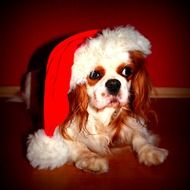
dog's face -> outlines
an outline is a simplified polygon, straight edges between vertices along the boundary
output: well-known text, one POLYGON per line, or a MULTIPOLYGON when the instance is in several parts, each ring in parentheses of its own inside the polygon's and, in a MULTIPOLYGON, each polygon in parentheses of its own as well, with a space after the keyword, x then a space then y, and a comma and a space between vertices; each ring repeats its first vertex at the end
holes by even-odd
POLYGON ((103 109, 106 107, 121 107, 127 104, 128 102, 128 98, 130 93, 131 79, 134 71, 133 70, 133 64, 129 61, 126 63, 113 63, 108 65, 110 66, 106 66, 106 64, 100 64, 90 72, 88 77, 87 78, 87 93, 89 97, 89 104, 93 107, 99 110, 99 109, 103 109))
POLYGON ((143 105, 145 103, 143 99, 146 99, 146 96, 148 96, 149 86, 149 82, 145 67, 144 66, 145 58, 142 52, 136 51, 131 51, 125 56, 127 60, 120 61, 115 60, 111 63, 112 59, 108 64, 106 61, 101 63, 94 68, 89 74, 87 78, 86 86, 87 90, 87 93, 89 97, 89 105, 99 110, 103 109, 106 107, 111 107, 118 108, 122 107, 127 106, 134 103, 134 109, 140 106, 139 104, 143 105))
POLYGON ((83 114, 87 111, 87 107, 90 106, 96 110, 102 110, 107 107, 119 108, 124 107, 128 109, 135 114, 144 117, 144 113, 148 107, 149 103, 149 93, 151 89, 151 85, 145 66, 145 58, 143 53, 139 51, 129 51, 126 55, 123 60, 116 58, 117 59, 102 60, 88 73, 85 83, 77 85, 73 91, 69 95, 70 104, 71 110, 71 114, 77 113, 78 115, 83 114))

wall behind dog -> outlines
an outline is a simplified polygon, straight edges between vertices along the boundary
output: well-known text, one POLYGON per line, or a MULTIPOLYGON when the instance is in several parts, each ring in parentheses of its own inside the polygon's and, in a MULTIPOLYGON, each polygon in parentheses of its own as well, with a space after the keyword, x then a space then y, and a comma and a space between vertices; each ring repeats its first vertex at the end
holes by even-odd
POLYGON ((152 53, 148 58, 148 69, 151 75, 153 82, 156 87, 190 87, 189 73, 190 69, 189 42, 188 12, 187 8, 188 6, 181 2, 157 1, 131 1, 117 0, 113 1, 83 0, 55 1, 47 1, 15 1, 15 3, 7 1, 1 5, 1 30, 0 77, 0 86, 18 86, 22 75, 25 71, 34 53, 40 48, 52 41, 57 39, 80 31, 111 26, 125 25, 129 24, 134 26, 148 38, 152 43, 152 53))

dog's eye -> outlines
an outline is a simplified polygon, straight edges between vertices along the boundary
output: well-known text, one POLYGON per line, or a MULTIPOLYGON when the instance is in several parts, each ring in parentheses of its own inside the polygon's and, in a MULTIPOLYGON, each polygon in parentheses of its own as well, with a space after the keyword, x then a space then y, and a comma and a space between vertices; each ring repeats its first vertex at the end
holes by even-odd
POLYGON ((91 71, 93 72, 90 72, 89 78, 93 80, 96 80, 101 78, 102 77, 100 73, 101 72, 95 71, 91 71))
POLYGON ((126 68, 125 66, 121 73, 125 78, 127 78, 131 76, 132 74, 132 69, 131 68, 126 66, 126 68))

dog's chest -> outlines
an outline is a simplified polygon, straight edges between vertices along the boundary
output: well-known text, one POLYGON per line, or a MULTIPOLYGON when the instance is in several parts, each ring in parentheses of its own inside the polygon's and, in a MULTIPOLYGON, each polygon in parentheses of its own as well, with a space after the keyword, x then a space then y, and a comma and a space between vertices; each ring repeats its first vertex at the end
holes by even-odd
POLYGON ((88 148, 92 150, 101 154, 106 154, 109 150, 109 144, 112 138, 113 134, 112 130, 110 129, 108 125, 109 125, 110 121, 115 110, 113 108, 109 108, 99 112, 95 112, 89 109, 89 115, 86 127, 86 131, 83 131, 85 132, 81 134, 80 139, 82 142, 86 144, 88 148))
POLYGON ((97 111, 93 109, 90 107, 88 107, 87 110, 89 114, 88 125, 96 125, 96 123, 101 123, 105 126, 109 126, 107 125, 109 124, 113 114, 114 114, 115 110, 114 108, 110 107, 108 107, 100 111, 97 111))

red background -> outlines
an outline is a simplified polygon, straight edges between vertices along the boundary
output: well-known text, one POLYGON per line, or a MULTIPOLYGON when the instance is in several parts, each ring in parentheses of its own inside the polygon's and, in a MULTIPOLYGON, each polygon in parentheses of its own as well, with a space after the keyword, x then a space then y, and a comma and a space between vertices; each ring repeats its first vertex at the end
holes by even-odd
POLYGON ((0 59, 0 86, 10 86, 19 85, 22 74, 25 72, 29 61, 35 50, 52 40, 62 36, 80 31, 111 26, 125 25, 129 24, 134 26, 152 42, 152 53, 148 59, 148 69, 152 77, 154 85, 158 87, 190 87, 189 72, 190 71, 189 40, 188 13, 188 5, 179 0, 178 4, 176 1, 132 1, 117 0, 113 1, 83 0, 55 1, 49 1, 15 1, 15 3, 7 1, 7 3, 1 5, 1 33, 0 38, 1 42, 0 59))

